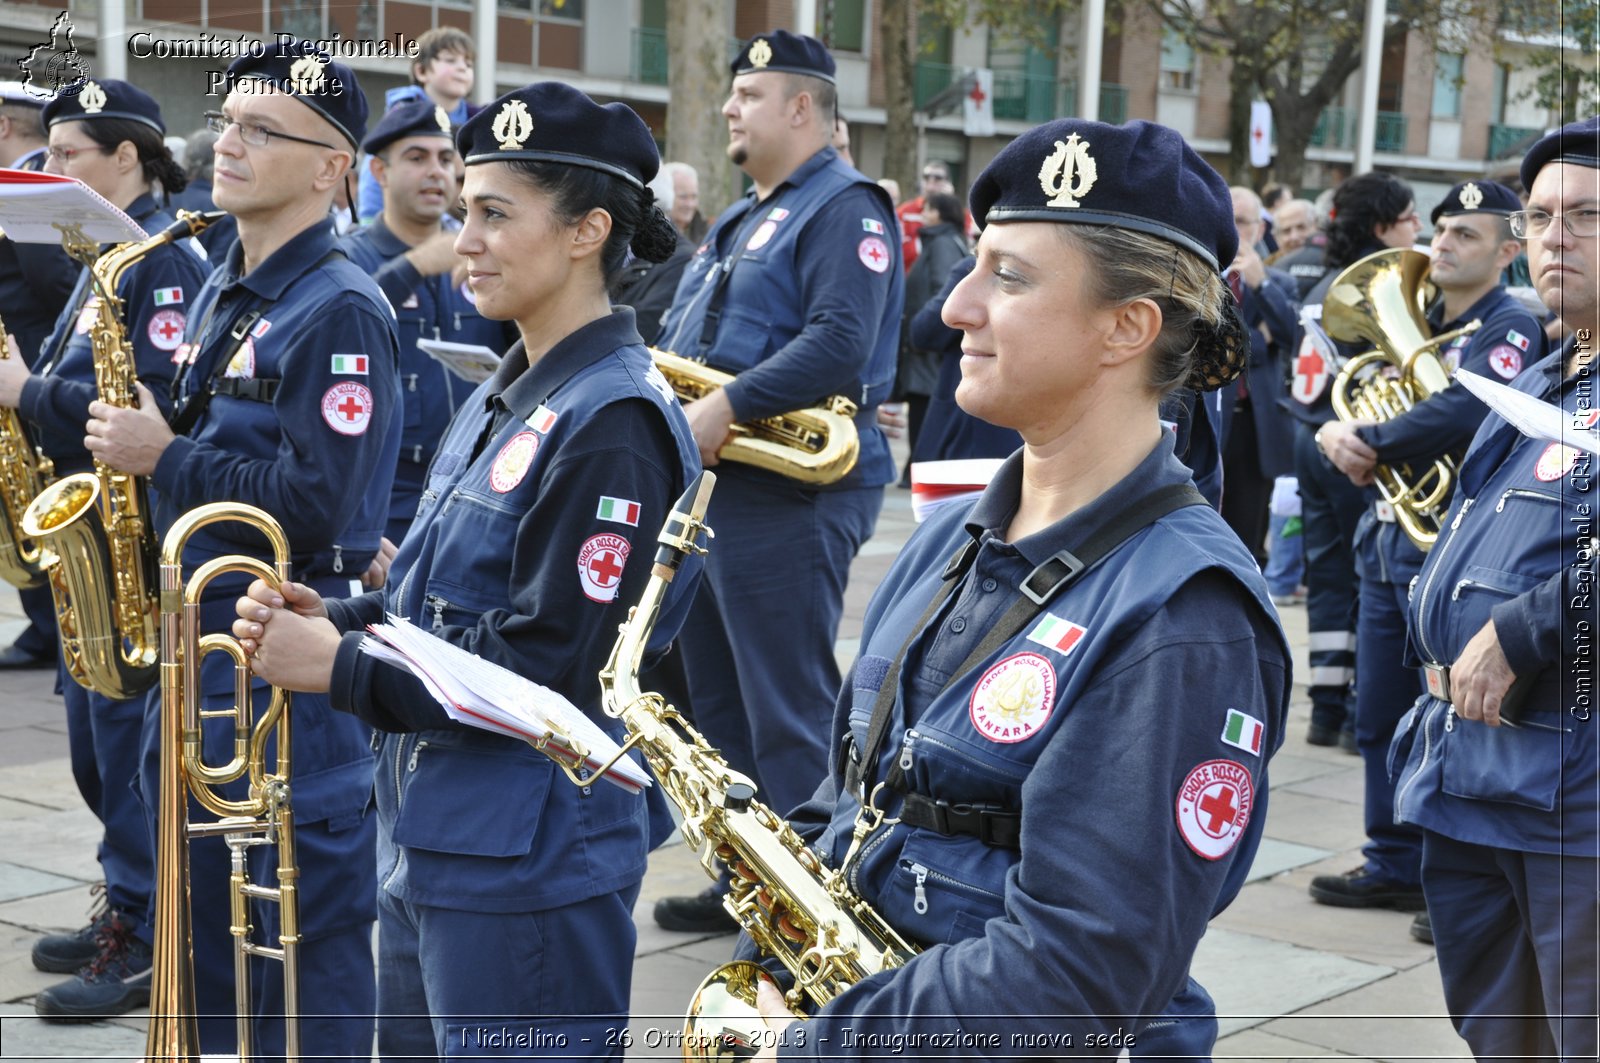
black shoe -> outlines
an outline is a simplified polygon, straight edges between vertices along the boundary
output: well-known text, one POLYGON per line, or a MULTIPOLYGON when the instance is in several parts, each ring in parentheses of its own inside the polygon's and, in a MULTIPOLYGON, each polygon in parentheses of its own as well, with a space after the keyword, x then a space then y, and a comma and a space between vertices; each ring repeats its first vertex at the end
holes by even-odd
POLYGON ((21 649, 13 643, 0 652, 0 670, 46 669, 56 667, 57 663, 56 657, 36 655, 21 649))
POLYGON ((1325 875, 1314 877, 1309 888, 1310 895, 1319 903, 1338 907, 1359 908, 1389 908, 1401 911, 1421 911, 1426 907, 1421 886, 1410 886, 1375 876, 1363 866, 1341 875, 1325 875))
POLYGON ((1338 743, 1340 732, 1337 728, 1323 725, 1314 722, 1309 725, 1306 736, 1307 743, 1316 746, 1332 746, 1338 743))
POLYGON ((44 972, 70 974, 91 963, 99 953, 97 936, 113 917, 105 899, 106 884, 100 882, 90 889, 94 900, 90 906, 90 924, 74 932, 44 936, 32 948, 32 962, 35 968, 44 972))
POLYGON ((1338 746, 1345 752, 1350 754, 1360 756, 1360 751, 1353 731, 1340 731, 1338 738, 1338 746))
POLYGON ((35 1000, 35 1012, 49 1022, 80 1022, 125 1013, 148 1004, 150 998, 152 959, 151 949, 133 935, 129 924, 115 913, 98 936, 99 954, 73 978, 42 991, 35 1000))
POLYGON ((738 924, 723 906, 724 890, 715 884, 696 896, 677 896, 661 898, 656 904, 653 915, 658 926, 670 931, 700 933, 732 933, 738 929, 738 924))
POLYGON ((1416 915, 1410 926, 1409 932, 1411 937, 1416 941, 1430 945, 1434 944, 1434 939, 1429 912, 1425 909, 1416 915))

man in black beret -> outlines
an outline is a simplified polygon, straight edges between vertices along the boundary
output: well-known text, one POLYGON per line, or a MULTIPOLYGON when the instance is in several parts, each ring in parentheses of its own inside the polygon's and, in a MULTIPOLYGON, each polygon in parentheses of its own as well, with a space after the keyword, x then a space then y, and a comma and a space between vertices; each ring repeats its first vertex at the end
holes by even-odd
POLYGON ((1402 723, 1396 746, 1398 819, 1422 829, 1422 874, 1446 1001, 1454 1024, 1476 1057, 1594 1059, 1597 1052, 1597 914, 1600 910, 1600 739, 1595 708, 1596 634, 1600 619, 1595 592, 1595 458, 1587 447, 1599 418, 1593 348, 1600 325, 1600 120, 1569 124, 1535 143, 1522 167, 1528 206, 1509 215, 1512 232, 1526 241, 1532 277, 1540 298, 1571 332, 1563 347, 1520 373, 1512 387, 1559 410, 1560 428, 1526 434, 1494 414, 1486 419, 1461 467, 1457 504, 1420 574, 1410 608, 1410 637, 1429 674, 1428 692, 1402 723), (1587 441, 1556 435, 1588 432, 1587 441))
MULTIPOLYGON (((1358 574, 1355 735, 1366 773, 1364 864, 1347 874, 1316 876, 1309 888, 1317 902, 1345 907, 1422 907, 1422 835, 1416 828, 1394 823, 1394 791, 1387 768, 1388 750, 1397 723, 1425 688, 1422 675, 1405 661, 1404 629, 1409 590, 1425 556, 1397 524, 1394 510, 1373 485, 1377 467, 1411 468, 1411 483, 1438 459, 1458 461, 1489 410, 1463 386, 1452 384, 1383 422, 1330 420, 1317 431, 1329 460, 1358 486, 1368 487, 1368 505, 1353 540, 1358 574)), ((1502 270, 1522 251, 1507 218, 1522 205, 1513 190, 1485 179, 1456 184, 1431 214, 1435 229, 1429 278, 1440 293, 1426 315, 1432 335, 1442 336, 1479 322, 1476 332, 1458 335, 1435 353, 1447 373, 1458 367, 1506 383, 1544 352, 1541 324, 1501 285, 1502 270)), ((1413 935, 1426 936, 1429 917, 1424 911, 1414 923, 1413 935)), ((1449 503, 1448 491, 1437 507, 1441 515, 1449 503)))
MULTIPOLYGON (((784 812, 808 798, 827 768, 827 721, 840 680, 833 649, 850 562, 872 531, 895 466, 875 415, 893 383, 904 288, 895 215, 886 193, 840 158, 831 144, 836 118, 835 62, 818 40, 779 30, 750 39, 733 63, 732 92, 722 111, 729 125, 729 157, 753 180, 753 191, 723 213, 684 272, 673 307, 664 318, 658 345, 736 375, 731 384, 685 407, 704 461, 721 475, 709 518, 722 534, 681 639, 696 723, 737 769, 758 780, 764 801, 784 812), (734 423, 796 410, 837 394, 853 401, 860 453, 852 470, 824 486, 717 460, 734 423)), ((714 890, 698 897, 666 898, 655 909, 661 926, 686 931, 733 928, 714 890)))
POLYGON ((464 260, 454 252, 456 232, 444 229, 442 221, 457 197, 458 175, 462 167, 448 114, 429 99, 403 102, 392 108, 362 144, 371 173, 384 193, 379 218, 341 240, 341 248, 380 285, 397 316, 405 422, 385 536, 396 544, 402 540, 416 513, 425 473, 447 424, 474 387, 418 347, 419 338, 486 346, 499 355, 514 341, 506 323, 482 319, 466 292, 464 260))
MULTIPOLYGON (((36 363, 53 324, 70 297, 79 270, 58 244, 20 244, 0 235, 0 318, 6 330, 14 334, 30 368, 36 363)), ((46 138, 40 117, 41 101, 24 90, 19 81, 0 82, 0 167, 34 171, 44 169, 46 138)), ((30 625, 0 652, 0 669, 55 668, 57 663, 57 634, 54 608, 48 587, 40 586, 17 592, 30 625)))
MULTIPOLYGON (((150 477, 158 537, 184 512, 208 502, 250 503, 273 515, 288 536, 294 579, 335 598, 351 596, 380 551, 402 423, 394 317, 376 283, 337 249, 329 212, 337 188, 348 179, 368 112, 353 70, 291 40, 231 64, 223 109, 206 117, 216 133, 213 196, 238 222, 238 239, 194 301, 177 361, 176 411, 170 427, 142 388, 139 408, 90 407, 89 443, 97 458, 122 471, 150 477)), ((370 1058, 375 991, 371 935, 376 899, 376 828, 366 812, 374 772, 368 727, 328 706, 326 695, 296 694, 291 712, 296 733, 292 788, 301 903, 299 971, 302 1041, 321 1058, 370 1058)), ((220 838, 190 843, 195 970, 202 1051, 234 1052, 236 1012, 228 891, 229 855, 220 838)), ((258 961, 252 976, 256 1052, 279 1055, 284 1044, 281 964, 258 961)), ((147 708, 141 787, 152 815, 159 806, 159 695, 154 692, 147 708)), ((245 578, 214 581, 201 606, 203 630, 226 631, 245 578)), ((190 536, 186 558, 226 555, 261 547, 225 524, 190 536)), ((231 669, 206 664, 199 683, 205 709, 233 707, 231 669)), ((251 880, 276 886, 274 850, 256 846, 248 855, 251 880)), ((258 940, 276 945, 279 919, 274 905, 252 907, 258 940)), ((232 747, 220 728, 205 735, 208 763, 227 763, 232 747)))

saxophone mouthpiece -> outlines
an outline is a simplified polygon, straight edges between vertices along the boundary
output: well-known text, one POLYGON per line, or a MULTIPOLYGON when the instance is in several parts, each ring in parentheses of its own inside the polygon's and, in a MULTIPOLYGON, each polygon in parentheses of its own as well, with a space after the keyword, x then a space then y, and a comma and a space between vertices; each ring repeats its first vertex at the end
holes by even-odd
POLYGON ((713 531, 703 521, 716 481, 715 473, 705 469, 694 479, 675 504, 658 538, 659 546, 655 561, 658 566, 665 566, 674 573, 688 555, 696 553, 703 554, 708 551, 699 542, 702 531, 707 538, 713 537, 713 531))

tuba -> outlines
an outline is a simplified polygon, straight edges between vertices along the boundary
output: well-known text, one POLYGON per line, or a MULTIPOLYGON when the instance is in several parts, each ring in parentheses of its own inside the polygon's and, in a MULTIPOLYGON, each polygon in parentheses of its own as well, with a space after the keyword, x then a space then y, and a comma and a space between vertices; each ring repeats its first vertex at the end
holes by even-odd
MULTIPOLYGON (((622 718, 629 735, 626 748, 639 747, 666 795, 681 812, 683 837, 698 853, 702 866, 716 879, 720 860, 733 868, 733 883, 724 905, 763 953, 776 957, 797 980, 787 996, 790 1006, 823 1005, 870 974, 903 966, 918 951, 851 890, 843 873, 827 868, 783 818, 756 800, 753 782, 731 769, 717 751, 659 694, 639 690, 638 673, 669 584, 688 555, 707 552, 699 544, 701 533, 712 534, 702 521, 716 477, 704 471, 678 502, 658 538, 659 546, 646 590, 625 624, 600 677, 603 707, 610 716, 622 718)), ((767 1043, 766 1025, 755 1006, 755 993, 764 970, 752 962, 734 962, 716 969, 702 982, 692 999, 684 1033, 684 1059, 747 1059, 767 1043)), ((847 864, 882 815, 858 817, 847 864)))
MULTIPOLYGON (((1380 424, 1403 414, 1419 402, 1451 385, 1450 373, 1437 353, 1442 344, 1477 330, 1481 321, 1432 338, 1422 311, 1429 256, 1410 249, 1390 249, 1371 254, 1347 267, 1332 283, 1323 302, 1322 325, 1331 338, 1344 342, 1369 342, 1375 348, 1348 360, 1335 379, 1330 398, 1340 420, 1365 419, 1380 424)), ((1376 467, 1374 479, 1383 499, 1393 507, 1398 524, 1419 550, 1428 551, 1437 538, 1455 485, 1457 457, 1445 454, 1423 468, 1406 464, 1376 467)))
MULTIPOLYGON (((116 471, 96 458, 93 471, 62 477, 35 497, 23 516, 22 533, 43 543, 50 554, 45 563, 57 615, 63 657, 68 673, 81 685, 111 700, 127 700, 157 682, 158 644, 158 604, 155 594, 156 547, 147 516, 148 505, 145 479, 116 471)), ((117 246, 96 259, 91 269, 93 287, 100 300, 91 335, 98 399, 117 408, 136 406, 136 367, 116 292, 122 273, 160 246, 196 234, 222 214, 183 213, 182 218, 151 238, 117 246)), ((80 244, 73 253, 92 253, 80 244)))
MULTIPOLYGON (((825 485, 836 482, 851 471, 858 457, 859 441, 853 418, 858 411, 855 402, 837 394, 812 407, 732 425, 730 440, 717 452, 720 459, 751 465, 809 484, 825 485)), ((655 367, 662 373, 681 402, 688 403, 708 395, 734 379, 732 375, 672 353, 652 348, 655 367)))
MULTIPOLYGON (((19 415, 12 409, 0 407, 0 578, 19 588, 26 589, 41 586, 45 580, 45 553, 38 541, 22 532, 22 522, 28 502, 38 495, 53 477, 53 463, 32 442, 19 415)), ((9 357, 9 347, 4 344, 5 326, 0 322, 0 360, 9 357)))
POLYGON ((290 546, 280 526, 266 512, 246 504, 212 503, 193 509, 178 520, 165 538, 161 557, 160 764, 154 952, 146 1060, 200 1061, 193 962, 188 841, 195 837, 223 836, 231 852, 231 930, 234 940, 238 1057, 244 1063, 253 1058, 250 956, 264 956, 283 962, 287 1060, 297 1063, 300 1053, 298 993, 298 878, 290 797, 291 760, 290 693, 274 687, 266 710, 256 719, 250 695, 251 673, 242 646, 228 633, 199 634, 201 599, 208 584, 219 575, 239 571, 279 586, 290 575, 290 546), (223 556, 205 562, 184 582, 181 558, 185 543, 196 530, 219 521, 238 521, 260 531, 271 543, 274 565, 246 556, 223 556), (202 658, 215 650, 229 655, 235 667, 235 706, 228 710, 201 711, 199 677, 202 658), (223 765, 203 762, 202 721, 213 717, 233 720, 233 757, 223 765), (280 905, 280 935, 276 946, 263 945, 251 940, 250 900, 274 901, 280 905), (259 844, 277 846, 276 886, 251 883, 245 855, 259 844), (219 819, 204 823, 188 822, 189 795, 219 819), (237 800, 226 799, 216 788, 248 778, 248 796, 237 800), (276 757, 269 765, 267 745, 276 738, 276 757))

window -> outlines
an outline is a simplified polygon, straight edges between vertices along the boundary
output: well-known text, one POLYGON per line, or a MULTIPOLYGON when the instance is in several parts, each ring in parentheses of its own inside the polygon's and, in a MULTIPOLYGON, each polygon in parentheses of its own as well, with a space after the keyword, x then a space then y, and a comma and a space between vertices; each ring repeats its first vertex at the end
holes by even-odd
POLYGON ((1452 53, 1437 53, 1434 80, 1432 103, 1432 117, 1442 119, 1458 119, 1461 115, 1461 93, 1463 82, 1464 55, 1452 53))
POLYGON ((539 0, 539 15, 541 19, 582 21, 584 12, 584 0, 539 0))
POLYGON ((825 5, 823 13, 824 20, 823 35, 825 42, 833 51, 862 52, 866 48, 865 26, 867 0, 830 0, 825 5))
POLYGON ((1163 91, 1192 91, 1194 87, 1194 50, 1181 34, 1169 27, 1164 29, 1160 57, 1160 75, 1159 88, 1163 91))

